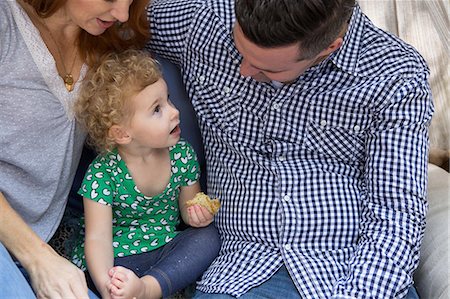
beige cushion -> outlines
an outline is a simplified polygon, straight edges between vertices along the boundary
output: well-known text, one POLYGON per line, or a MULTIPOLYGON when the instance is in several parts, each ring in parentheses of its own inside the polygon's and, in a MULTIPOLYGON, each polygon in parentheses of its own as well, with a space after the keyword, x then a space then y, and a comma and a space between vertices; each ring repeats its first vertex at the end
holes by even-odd
POLYGON ((428 189, 429 209, 427 217, 427 226, 421 250, 421 261, 415 275, 415 283, 417 290, 422 298, 427 299, 446 299, 450 298, 450 256, 449 252, 450 238, 450 231, 449 227, 450 223, 450 174, 442 169, 432 164, 429 164, 429 184, 428 189))
MULTIPOLYGON (((450 0, 360 0, 360 5, 363 11, 377 26, 398 36, 416 48, 422 55, 430 67, 430 81, 435 107, 435 111, 430 128, 430 139, 432 147, 450 150, 450 83, 449 76, 450 30, 449 13, 450 0)), ((428 190, 429 212, 427 216, 427 226, 421 250, 421 260, 415 276, 415 285, 422 299, 450 299, 450 263, 449 259, 450 243, 449 223, 450 215, 450 174, 437 166, 429 164, 429 183, 428 190)))
POLYGON ((449 70, 450 60, 449 56, 450 50, 450 29, 449 14, 450 0, 363 0, 359 2, 363 11, 377 26, 398 36, 402 39, 415 47, 422 55, 429 65, 431 74, 430 79, 431 86, 435 107, 435 111, 430 128, 430 136, 431 146, 443 149, 450 149, 450 87, 449 70))

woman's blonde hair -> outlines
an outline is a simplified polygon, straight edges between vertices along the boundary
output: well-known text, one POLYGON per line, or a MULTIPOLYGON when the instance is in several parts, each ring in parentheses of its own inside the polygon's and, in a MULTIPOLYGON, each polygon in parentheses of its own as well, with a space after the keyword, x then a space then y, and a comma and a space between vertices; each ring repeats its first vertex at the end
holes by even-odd
MULTIPOLYGON (((131 4, 129 10, 129 18, 127 22, 123 23, 119 23, 109 28, 102 34, 98 36, 94 36, 81 29, 78 39, 78 47, 81 56, 85 61, 88 66, 92 66, 98 62, 103 55, 112 51, 118 52, 128 49, 140 49, 144 47, 148 41, 150 37, 149 23, 147 19, 146 8, 150 0, 134 0, 131 4)), ((46 18, 52 15, 65 4, 67 0, 23 0, 27 3, 30 4, 41 18, 46 18)))
POLYGON ((147 52, 134 50, 128 50, 120 53, 111 53, 105 56, 98 66, 90 69, 83 80, 81 87, 80 94, 74 105, 74 110, 75 116, 80 123, 86 130, 88 134, 88 143, 95 148, 97 152, 104 153, 110 151, 116 147, 116 143, 109 135, 109 130, 113 125, 124 124, 132 115, 129 99, 147 87, 162 78, 162 74, 158 63, 147 52))

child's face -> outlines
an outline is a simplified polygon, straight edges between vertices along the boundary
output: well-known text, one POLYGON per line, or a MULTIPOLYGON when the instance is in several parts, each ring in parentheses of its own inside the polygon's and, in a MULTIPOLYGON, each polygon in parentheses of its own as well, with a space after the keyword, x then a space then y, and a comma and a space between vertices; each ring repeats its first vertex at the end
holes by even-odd
POLYGON ((136 145, 149 148, 165 148, 176 144, 179 140, 181 131, 179 125, 179 111, 173 105, 168 98, 167 85, 163 79, 160 79, 156 82, 148 86, 131 98, 131 109, 134 113, 128 126, 127 130, 133 141, 136 145))

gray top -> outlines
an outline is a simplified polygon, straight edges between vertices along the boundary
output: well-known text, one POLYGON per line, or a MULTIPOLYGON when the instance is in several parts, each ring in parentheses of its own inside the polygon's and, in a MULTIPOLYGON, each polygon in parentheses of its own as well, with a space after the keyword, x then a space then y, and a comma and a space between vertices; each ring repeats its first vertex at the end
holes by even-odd
MULTIPOLYGON (((20 6, 14 1, 0 1, 0 190, 11 205, 43 240, 48 241, 58 227, 66 205, 67 198, 80 156, 85 135, 75 122, 71 109, 71 104, 78 93, 79 83, 70 94, 65 88, 63 81, 58 75, 54 60, 34 25, 20 6)), ((87 66, 83 66, 81 78, 85 74, 87 66)))

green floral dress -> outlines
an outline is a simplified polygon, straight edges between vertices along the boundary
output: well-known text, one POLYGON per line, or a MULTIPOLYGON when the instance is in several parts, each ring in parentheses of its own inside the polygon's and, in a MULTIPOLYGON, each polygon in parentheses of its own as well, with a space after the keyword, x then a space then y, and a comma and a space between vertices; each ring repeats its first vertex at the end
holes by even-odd
MULTIPOLYGON (((177 234, 176 227, 180 221, 178 202, 180 187, 191 185, 198 181, 200 173, 196 155, 191 145, 181 139, 177 144, 170 148, 171 170, 171 176, 170 181, 165 189, 161 194, 151 197, 146 196, 140 192, 133 180, 125 163, 121 158, 117 150, 97 157, 90 165, 78 194, 82 196, 112 207, 113 218, 112 222, 113 228, 113 248, 115 257, 120 257, 147 252, 163 246, 172 240, 177 234)), ((85 271, 84 241, 84 235, 83 233, 73 253, 72 262, 85 271)))

